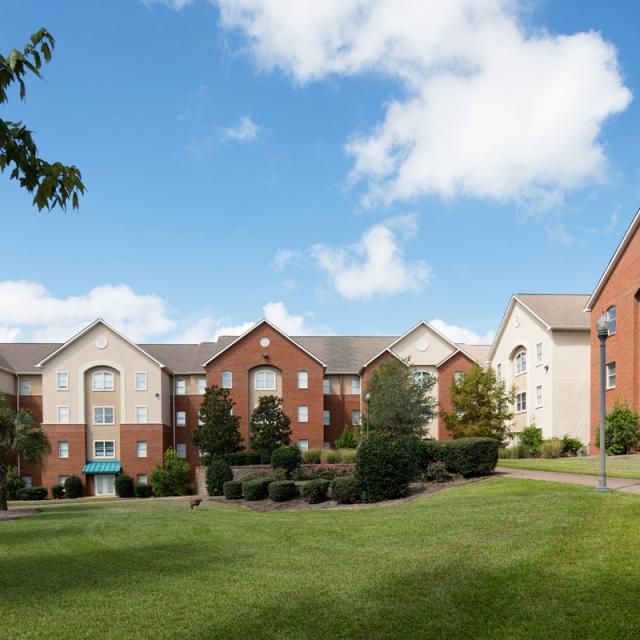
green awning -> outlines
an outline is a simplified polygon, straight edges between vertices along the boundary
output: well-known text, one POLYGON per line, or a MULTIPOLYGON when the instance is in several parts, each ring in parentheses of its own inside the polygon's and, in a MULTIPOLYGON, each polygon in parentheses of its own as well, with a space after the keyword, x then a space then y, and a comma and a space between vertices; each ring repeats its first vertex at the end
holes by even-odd
POLYGON ((118 474, 121 470, 121 463, 117 460, 112 460, 108 461, 87 461, 82 470, 82 473, 86 475, 93 474, 118 474))

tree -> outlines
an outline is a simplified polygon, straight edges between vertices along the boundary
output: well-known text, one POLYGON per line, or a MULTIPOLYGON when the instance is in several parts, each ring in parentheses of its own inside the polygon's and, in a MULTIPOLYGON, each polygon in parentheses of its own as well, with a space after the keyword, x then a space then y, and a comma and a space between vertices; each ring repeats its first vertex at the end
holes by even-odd
POLYGON ((188 463, 178 457, 175 449, 169 448, 164 452, 164 465, 158 465, 151 471, 151 476, 153 495, 162 497, 186 495, 188 491, 189 470, 190 468, 188 463))
MULTIPOLYGON (((616 455, 625 454, 633 452, 640 448, 640 414, 634 410, 626 403, 616 400, 613 408, 606 418, 605 437, 606 451, 611 454, 616 455)), ((596 442, 599 442, 599 428, 597 428, 596 442)))
MULTIPOLYGON (((18 181, 30 194, 35 192, 33 202, 41 211, 44 207, 50 210, 57 205, 65 210, 69 199, 74 209, 78 208, 78 194, 84 194, 85 189, 79 169, 74 166, 66 166, 59 162, 50 163, 40 158, 31 132, 20 122, 6 121, 0 118, 0 173, 13 166, 9 177, 18 181)), ((0 55, 0 105, 8 102, 7 89, 14 83, 18 84, 20 98, 24 101, 26 97, 25 76, 29 72, 39 78, 43 78, 40 72, 43 62, 50 62, 55 42, 53 36, 43 28, 31 36, 31 42, 24 47, 22 52, 12 49, 6 58, 0 55)))
POLYGON ((7 477, 10 459, 19 458, 24 461, 40 465, 51 449, 49 441, 45 433, 34 426, 35 422, 33 415, 27 410, 14 411, 9 405, 4 395, 0 394, 0 511, 8 511, 7 496, 7 477))
POLYGON ((250 429, 251 437, 250 441, 252 450, 258 452, 266 459, 270 460, 272 452, 282 446, 289 445, 291 433, 290 425, 291 421, 282 408, 282 400, 274 395, 260 396, 258 406, 253 410, 250 423, 250 429))
POLYGON ((507 389, 504 381, 499 381, 492 367, 484 369, 475 364, 468 372, 453 381, 451 387, 451 397, 454 410, 450 413, 442 412, 447 429, 453 434, 454 438, 469 437, 488 437, 496 439, 500 444, 505 444, 509 431, 509 424, 513 417, 512 408, 516 391, 507 389))
POLYGON ((543 434, 543 430, 540 428, 533 422, 532 424, 522 430, 520 434, 520 444, 524 445, 528 451, 532 456, 536 456, 540 454, 540 449, 544 439, 543 434))
POLYGON ((435 384, 435 378, 427 373, 416 374, 411 370, 409 362, 405 362, 392 358, 382 363, 372 375, 367 387, 367 393, 371 394, 369 422, 371 431, 393 435, 424 435, 425 427, 434 417, 436 412, 436 402, 430 393, 435 384))
POLYGON ((233 407, 235 403, 231 400, 229 390, 214 386, 206 388, 203 401, 199 413, 201 423, 194 431, 192 438, 193 444, 205 454, 204 464, 208 464, 213 456, 236 452, 241 449, 242 437, 239 430, 239 417, 233 415, 233 407))
POLYGON ((335 443, 336 449, 343 449, 356 448, 358 445, 358 441, 352 427, 346 426, 342 433, 335 443))

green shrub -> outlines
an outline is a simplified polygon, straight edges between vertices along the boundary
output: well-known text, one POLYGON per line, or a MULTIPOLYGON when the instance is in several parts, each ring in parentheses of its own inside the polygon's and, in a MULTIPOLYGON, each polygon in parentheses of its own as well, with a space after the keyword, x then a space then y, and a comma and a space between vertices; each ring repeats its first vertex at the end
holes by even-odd
POLYGON ((356 459, 357 455, 357 449, 353 448, 344 448, 337 451, 339 458, 339 462, 344 463, 354 463, 356 459))
POLYGON ((21 478, 16 467, 12 466, 8 470, 6 478, 7 488, 7 498, 10 500, 15 500, 19 499, 20 494, 26 485, 21 478))
POLYGON ((322 465, 311 469, 299 468, 291 477, 296 480, 305 480, 326 479, 331 480, 336 477, 353 474, 353 470, 348 468, 347 469, 333 465, 322 465))
POLYGON ((322 449, 321 454, 321 463, 326 464, 334 464, 340 462, 340 454, 338 451, 331 449, 322 449))
POLYGON ((302 497, 310 504, 314 504, 322 502, 327 499, 330 481, 325 479, 317 479, 315 480, 311 480, 305 483, 302 488, 302 497))
POLYGON ((195 483, 189 483, 185 485, 185 494, 183 495, 188 495, 192 496, 197 494, 197 489, 195 483))
POLYGON ((362 491, 358 479, 353 475, 335 477, 330 484, 331 496, 338 504, 354 504, 362 501, 362 491))
POLYGON ((529 450, 525 445, 520 444, 516 444, 506 448, 499 448, 499 458, 506 459, 518 459, 530 457, 529 450))
POLYGON ((21 500, 29 501, 34 500, 43 500, 47 498, 48 492, 47 487, 25 487, 20 491, 19 498, 21 500))
POLYGON ((160 497, 169 496, 179 496, 188 494, 189 465, 185 460, 178 458, 177 454, 174 449, 170 448, 165 451, 163 466, 158 465, 152 470, 151 475, 153 494, 160 497))
POLYGON ((321 449, 316 448, 310 449, 302 453, 302 462, 305 464, 317 464, 321 462, 321 449))
POLYGON ((266 477, 242 482, 241 489, 242 487, 242 494, 246 500, 255 501, 265 499, 268 494, 268 488, 270 484, 276 481, 274 477, 266 477))
POLYGON ((427 467, 424 476, 427 481, 439 483, 443 483, 449 481, 452 477, 446 467, 445 462, 432 462, 427 467))
POLYGON ((294 481, 289 480, 279 481, 271 482, 268 486, 268 494, 270 499, 275 502, 284 502, 293 499, 298 496, 298 490, 294 481))
POLYGON ((343 431, 339 438, 337 440, 335 445, 337 449, 353 449, 357 448, 358 444, 358 440, 352 428, 348 426, 343 431))
MULTIPOLYGON (((631 453, 640 448, 640 414, 634 410, 627 404, 616 400, 615 404, 612 410, 606 417, 605 437, 606 451, 613 455, 617 455, 631 453)), ((596 444, 599 444, 599 428, 597 428, 596 444)))
POLYGON ((59 484, 56 484, 51 487, 51 492, 53 500, 54 499, 63 499, 64 497, 64 489, 63 485, 59 484))
POLYGON ((115 487, 116 495, 121 498, 129 498, 134 497, 135 493, 133 479, 129 476, 125 474, 121 474, 116 476, 115 483, 115 487))
POLYGON ((543 431, 534 424, 531 425, 523 429, 520 434, 520 444, 524 445, 529 451, 531 456, 539 456, 541 447, 543 440, 543 431))
POLYGON ((210 496, 218 496, 223 495, 223 487, 224 483, 233 479, 233 473, 228 463, 223 459, 216 457, 211 462, 206 471, 206 483, 207 491, 210 496))
POLYGON ((242 498, 242 482, 237 480, 232 480, 224 483, 223 488, 223 493, 224 497, 228 500, 236 500, 242 498))
POLYGON ((287 479, 289 479, 294 471, 300 466, 301 458, 301 451, 296 445, 286 445, 281 447, 280 447, 273 452, 271 459, 271 465, 273 469, 282 469, 284 472, 287 479))
POLYGON ((463 438, 447 441, 437 441, 433 440, 423 441, 421 463, 425 469, 430 462, 443 461, 450 472, 465 476, 485 475, 491 473, 497 465, 499 444, 494 438, 463 438))
POLYGON ((558 458, 561 456, 563 444, 561 439, 557 438, 553 438, 546 440, 544 440, 540 448, 540 453, 543 458, 558 458))
POLYGON ((567 434, 566 433, 562 440, 562 447, 561 456, 568 457, 572 456, 576 456, 583 446, 583 443, 577 438, 572 437, 567 434))
POLYGON ((81 497, 83 492, 82 481, 78 476, 70 476, 65 479, 64 484, 64 490, 66 498, 73 499, 81 497))
POLYGON ((151 497, 153 493, 151 485, 145 484, 137 484, 135 487, 135 496, 138 498, 147 498, 151 497))
MULTIPOLYGON (((259 452, 249 451, 242 451, 225 454, 220 457, 231 466, 240 466, 257 465, 261 464, 261 455, 259 452)), ((265 461, 268 465, 269 460, 265 461)))

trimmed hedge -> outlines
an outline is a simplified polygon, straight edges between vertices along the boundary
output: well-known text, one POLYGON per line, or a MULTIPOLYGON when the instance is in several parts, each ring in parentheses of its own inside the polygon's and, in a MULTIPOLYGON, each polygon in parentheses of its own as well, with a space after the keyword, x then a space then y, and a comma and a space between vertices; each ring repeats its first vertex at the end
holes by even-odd
POLYGON ((422 442, 422 465, 425 469, 430 463, 440 461, 444 462, 448 471, 467 477, 490 474, 495 468, 498 461, 499 442, 492 438, 471 437, 447 441, 439 441, 431 440, 422 442))
POLYGON ((340 504, 354 504, 362 501, 362 491, 358 479, 352 475, 348 476, 337 477, 332 480, 330 486, 332 498, 340 504))
POLYGON ((285 473, 286 477, 290 478, 292 473, 300 466, 301 460, 301 450, 295 445, 285 445, 273 451, 271 458, 271 465, 273 469, 282 469, 285 473))
POLYGON ((284 502, 293 499, 298 496, 298 490, 294 481, 288 480, 279 481, 271 482, 268 486, 268 494, 270 499, 275 502, 284 502))
POLYGON ((242 451, 225 454, 220 457, 231 466, 240 466, 257 465, 261 464, 261 455, 259 452, 247 451, 242 451))
POLYGON ((310 504, 314 504, 322 502, 326 500, 328 496, 328 492, 330 484, 330 481, 325 479, 318 479, 314 480, 311 480, 305 483, 302 488, 302 497, 310 504))
POLYGON ((214 458, 206 470, 206 481, 207 491, 210 496, 219 496, 223 494, 223 487, 224 483, 233 479, 233 474, 229 465, 224 459, 218 458, 214 458))
POLYGON ((151 485, 137 484, 135 487, 135 496, 138 498, 150 498, 153 494, 151 485))
POLYGON ((275 481, 275 478, 271 477, 266 477, 242 482, 241 486, 243 495, 246 500, 255 501, 267 498, 269 485, 275 481))
POLYGON ((81 497, 83 492, 82 483, 81 479, 77 476, 68 476, 64 482, 64 486, 65 496, 70 499, 73 499, 81 497))
POLYGON ((115 479, 115 490, 118 497, 123 498, 129 498, 134 497, 135 493, 134 484, 133 479, 129 476, 125 474, 119 474, 115 479))
POLYGON ((237 480, 232 480, 224 483, 223 488, 223 493, 224 497, 228 500, 236 500, 242 498, 242 482, 237 480))
POLYGON ((63 499, 64 497, 64 489, 63 485, 59 484, 56 484, 51 487, 51 492, 53 500, 54 499, 63 499))
POLYGON ((46 487, 25 487, 19 491, 19 499, 24 501, 39 500, 43 500, 47 498, 48 492, 46 487))

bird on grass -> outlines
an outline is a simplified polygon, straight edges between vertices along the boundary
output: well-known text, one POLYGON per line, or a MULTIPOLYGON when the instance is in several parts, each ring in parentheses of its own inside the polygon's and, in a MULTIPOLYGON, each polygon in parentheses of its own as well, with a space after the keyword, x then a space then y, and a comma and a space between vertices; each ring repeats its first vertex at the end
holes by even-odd
POLYGON ((202 503, 202 498, 196 497, 194 497, 190 499, 190 509, 192 510, 197 507, 202 503))

